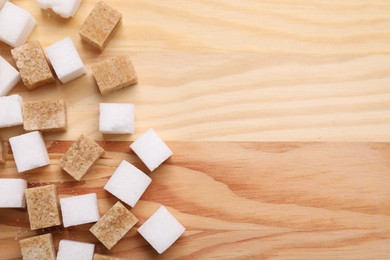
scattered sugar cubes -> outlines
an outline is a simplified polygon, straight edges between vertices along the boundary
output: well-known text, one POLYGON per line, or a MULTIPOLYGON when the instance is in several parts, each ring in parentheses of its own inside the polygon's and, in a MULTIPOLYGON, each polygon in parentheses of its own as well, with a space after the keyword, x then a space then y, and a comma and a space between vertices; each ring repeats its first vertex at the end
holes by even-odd
POLYGON ((65 227, 69 227, 98 221, 100 217, 98 207, 97 197, 95 193, 90 193, 92 194, 87 194, 65 198, 61 198, 60 202, 64 228, 65 227))
POLYGON ((25 131, 33 131, 37 130, 44 131, 66 131, 67 127, 67 121, 66 106, 64 100, 48 100, 50 101, 26 102, 23 105, 23 116, 24 120, 23 124, 25 131))
POLYGON ((137 76, 134 68, 131 62, 129 57, 126 55, 121 55, 102 62, 95 65, 91 67, 93 75, 97 83, 99 89, 102 95, 106 95, 113 92, 123 88, 128 87, 137 83, 137 76))
POLYGON ((134 207, 151 182, 151 178, 144 173, 133 165, 126 161, 122 161, 109 180, 104 187, 105 191, 106 190, 124 202, 132 207, 134 207))
POLYGON ((35 41, 25 44, 12 50, 11 51, 13 57, 16 62, 16 65, 20 72, 20 75, 25 86, 30 90, 34 89, 45 84, 50 83, 55 81, 55 79, 47 61, 43 50, 39 42, 35 41))
POLYGON ((151 171, 155 170, 158 167, 173 154, 169 148, 156 134, 153 129, 149 129, 147 132, 140 137, 131 144, 130 147, 137 155, 143 162, 148 168, 151 171))
POLYGON ((166 250, 184 233, 185 229, 170 213, 164 206, 161 206, 149 219, 145 221, 143 225, 137 230, 149 243, 160 255, 166 250))
POLYGON ((39 259, 50 260, 54 260, 56 259, 54 246, 52 234, 48 233, 50 234, 45 234, 21 240, 19 242, 20 247, 23 260, 34 260, 39 259))
POLYGON ((68 37, 50 46, 45 49, 47 56, 56 74, 60 81, 64 84, 81 76, 86 73, 83 63, 74 45, 71 38, 68 37))
POLYGON ((61 223, 59 208, 57 197, 57 190, 55 185, 49 185, 40 187, 30 188, 25 191, 28 212, 31 230, 56 226, 60 225, 61 223))
POLYGON ((30 133, 24 134, 10 138, 9 140, 18 172, 23 172, 50 164, 50 161, 46 147, 41 133, 36 131, 30 133))
POLYGON ((7 1, 4 6, 0 12, 0 40, 13 47, 17 47, 23 45, 33 30, 36 24, 35 20, 30 13, 15 5, 7 1))
POLYGON ((18 71, 12 66, 2 57, 0 55, 0 97, 6 95, 20 80, 20 75, 18 71))
POLYGON ((93 259, 94 260, 122 260, 119 258, 115 258, 117 257, 109 256, 100 254, 96 254, 95 252, 93 259))
POLYGON ((59 243, 59 247, 56 260, 93 260, 93 257, 95 245, 90 243, 81 242, 68 240, 61 240, 59 243))
POLYGON ((122 16, 121 13, 114 9, 104 2, 100 0, 95 7, 89 15, 81 27, 79 32, 81 39, 90 44, 101 51, 105 48, 109 41, 111 39, 119 25, 122 16))
POLYGON ((37 0, 39 6, 43 9, 52 9, 54 13, 58 14, 59 15, 64 18, 69 18, 74 16, 79 8, 81 4, 82 0, 37 0))
POLYGON ((81 135, 76 142, 75 141, 60 160, 59 164, 61 168, 71 175, 75 179, 79 181, 87 172, 94 163, 103 155, 104 151, 97 143, 90 139, 82 135, 81 135))
POLYGON ((121 103, 123 104, 115 103, 100 103, 99 127, 99 131, 105 134, 134 134, 134 114, 135 108, 134 104, 129 104, 121 103))
POLYGON ((22 125, 23 123, 23 117, 22 108, 23 100, 21 96, 16 94, 10 96, 0 97, 0 128, 15 126, 22 125))
POLYGON ((1 192, 0 201, 0 208, 24 208, 25 206, 25 191, 27 187, 27 183, 25 180, 21 179, 0 179, 0 194, 1 192))
POLYGON ((95 236, 107 249, 111 249, 118 241, 124 237, 127 233, 138 221, 136 217, 119 202, 117 202, 99 221, 92 226, 90 230, 95 236))

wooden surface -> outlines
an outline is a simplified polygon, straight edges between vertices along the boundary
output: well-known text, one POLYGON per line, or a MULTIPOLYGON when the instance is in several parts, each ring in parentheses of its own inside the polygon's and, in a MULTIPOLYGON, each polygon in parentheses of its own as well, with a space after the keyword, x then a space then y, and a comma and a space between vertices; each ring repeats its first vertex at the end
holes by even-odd
MULTIPOLYGON (((75 18, 66 20, 39 9, 34 0, 14 0, 13 2, 31 12, 38 22, 29 40, 38 40, 45 47, 68 36, 72 38, 88 70, 88 74, 68 84, 51 84, 30 92, 21 83, 11 92, 21 94, 25 101, 64 98, 68 106, 69 130, 65 133, 44 135, 50 150, 53 165, 28 174, 17 174, 12 161, 8 161, 5 169, 0 169, 0 177, 18 176, 27 178, 31 185, 57 183, 61 196, 98 192, 100 211, 104 212, 117 201, 101 188, 122 159, 128 159, 146 171, 145 167, 128 151, 128 142, 101 144, 109 151, 83 182, 75 182, 54 164, 71 142, 50 142, 54 140, 74 140, 82 133, 96 140, 119 141, 132 141, 152 126, 176 153, 168 163, 151 175, 154 182, 134 211, 142 223, 163 202, 187 228, 185 235, 160 258, 169 259, 183 257, 198 259, 212 258, 331 259, 390 259, 390 145, 385 143, 299 143, 303 141, 390 141, 390 1, 346 1, 282 0, 278 1, 232 0, 176 0, 164 1, 106 0, 124 14, 122 24, 104 52, 99 53, 80 41, 77 30, 98 0, 84 0, 75 18), (139 84, 105 97, 100 95, 90 71, 91 65, 119 54, 130 54, 139 77, 139 84), (98 131, 98 102, 131 102, 136 104, 136 134, 122 136, 102 136, 98 131), (258 143, 270 141, 283 141, 279 143, 258 143)), ((19 258, 18 239, 36 234, 29 230, 26 211, 0 209, 0 259, 19 258)), ((140 259, 156 258, 156 254, 133 229, 124 240, 112 250, 112 254, 140 259)), ((97 242, 88 231, 90 224, 65 230, 53 229, 56 244, 62 237, 97 242)), ((24 132, 21 126, 0 130, 0 135, 5 139, 24 132)), ((9 47, 0 43, 0 54, 13 64, 9 47)), ((106 252, 98 243, 97 251, 106 252)), ((6 157, 13 159, 8 148, 6 157)))
MULTIPOLYGON (((135 230, 163 203, 188 230, 160 259, 172 259, 186 257, 192 259, 232 258, 277 259, 389 259, 390 255, 390 143, 259 143, 209 142, 168 142, 175 155, 151 175, 152 184, 132 211, 141 221, 111 250, 110 254, 131 259, 155 259, 158 255, 135 230)), ((98 197, 100 213, 105 213, 117 200, 102 188, 118 164, 125 159, 147 172, 146 167, 128 150, 129 142, 109 142, 101 144, 107 152, 80 182, 76 182, 56 165, 60 156, 72 143, 64 142, 48 142, 52 165, 26 174, 17 174, 11 160, 7 164, 2 177, 25 177, 31 186, 56 183, 60 197, 96 192, 98 197)), ((19 256, 18 240, 37 233, 30 231, 26 210, 1 209, 0 214, 0 258, 13 259, 19 256)), ((88 231, 92 224, 64 229, 58 228, 48 229, 53 232, 56 246, 59 239, 65 238, 96 243, 97 252, 108 253, 88 231)), ((12 159, 8 149, 7 159, 12 159)))

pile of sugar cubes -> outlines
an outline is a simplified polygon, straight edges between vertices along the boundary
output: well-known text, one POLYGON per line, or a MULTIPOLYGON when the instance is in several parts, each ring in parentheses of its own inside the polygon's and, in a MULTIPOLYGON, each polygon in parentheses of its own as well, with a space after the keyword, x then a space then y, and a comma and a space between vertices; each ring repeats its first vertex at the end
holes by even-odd
MULTIPOLYGON (((4 0, 0 0, 0 40, 14 48, 10 51, 16 63, 16 69, 0 56, 0 128, 18 126, 22 125, 26 133, 9 138, 9 142, 18 172, 25 172, 51 164, 42 133, 57 131, 67 131, 67 116, 65 100, 44 100, 25 103, 19 94, 7 95, 20 80, 31 91, 45 84, 55 82, 56 78, 64 84, 86 74, 85 67, 71 38, 66 38, 44 48, 38 41, 26 42, 36 25, 36 21, 32 15, 15 4, 4 0)), ((134 208, 152 181, 150 177, 127 161, 122 161, 103 188, 120 200, 101 217, 99 210, 97 195, 93 193, 59 199, 55 184, 29 188, 25 179, 0 178, 0 208, 27 208, 31 231, 63 225, 64 228, 90 223, 94 223, 89 231, 108 249, 112 249, 139 221, 124 204, 134 208)), ((60 240, 57 255, 51 233, 20 240, 21 253, 24 259, 109 259, 105 256, 94 253, 95 244, 66 240, 60 240)), ((104 2, 99 2, 91 12, 79 29, 80 39, 102 52, 119 25, 122 14, 104 2)), ((92 74, 102 95, 106 95, 137 83, 137 76, 131 61, 127 55, 121 55, 92 66, 92 74)), ((167 250, 186 230, 165 207, 162 206, 138 228, 138 232, 160 254, 167 250)), ((104 150, 97 142, 81 134, 60 159, 58 166, 77 181, 81 181, 89 170, 104 153, 104 150)), ((118 103, 100 103, 99 129, 102 134, 134 134, 134 104, 118 103)), ((172 155, 172 151, 159 137, 152 128, 150 129, 130 145, 131 150, 136 154, 149 170, 153 171, 172 155)), ((49 9, 64 18, 74 17, 83 0, 36 0, 42 9, 49 9)), ((7 159, 0 138, 0 165, 4 165, 7 159)))

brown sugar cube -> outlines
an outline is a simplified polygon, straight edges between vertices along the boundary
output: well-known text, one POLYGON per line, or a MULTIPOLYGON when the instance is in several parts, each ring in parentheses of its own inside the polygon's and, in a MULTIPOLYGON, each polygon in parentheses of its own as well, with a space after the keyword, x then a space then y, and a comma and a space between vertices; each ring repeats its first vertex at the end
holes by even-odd
POLYGON ((42 235, 20 240, 19 242, 21 249, 21 253, 24 260, 35 260, 39 259, 46 260, 54 260, 56 259, 54 246, 52 234, 46 234, 42 235))
POLYGON ((81 27, 79 32, 81 39, 85 41, 101 51, 105 48, 111 38, 119 26, 120 22, 122 16, 121 13, 114 9, 104 2, 100 1, 95 7, 89 15, 81 27))
POLYGON ((76 142, 75 141, 60 160, 59 164, 61 168, 71 175, 75 179, 79 181, 87 172, 94 163, 103 155, 104 151, 97 143, 90 139, 81 135, 76 142))
POLYGON ((12 55, 16 62, 16 65, 20 72, 21 78, 25 86, 30 90, 34 89, 42 85, 55 81, 52 71, 51 71, 43 50, 39 42, 33 41, 11 50, 12 55))
POLYGON ((111 249, 139 220, 124 206, 119 202, 117 202, 99 221, 92 226, 90 230, 102 243, 106 248, 111 249))
POLYGON ((6 160, 5 157, 5 151, 2 138, 0 136, 0 165, 4 165, 6 160))
POLYGON ((120 260, 122 259, 118 258, 112 256, 108 256, 99 254, 94 254, 93 260, 120 260))
POLYGON ((28 213, 30 224, 32 230, 60 225, 61 221, 58 204, 56 185, 48 185, 46 186, 38 187, 26 189, 25 193, 28 213))
POLYGON ((121 55, 102 62, 91 67, 93 75, 96 81, 100 91, 102 95, 105 95, 126 87, 133 85, 137 83, 137 76, 134 68, 131 62, 129 57, 125 55, 121 55))
POLYGON ((23 126, 26 131, 34 131, 38 130, 43 131, 66 131, 67 126, 66 103, 62 100, 52 100, 48 101, 28 102, 23 104, 23 126))

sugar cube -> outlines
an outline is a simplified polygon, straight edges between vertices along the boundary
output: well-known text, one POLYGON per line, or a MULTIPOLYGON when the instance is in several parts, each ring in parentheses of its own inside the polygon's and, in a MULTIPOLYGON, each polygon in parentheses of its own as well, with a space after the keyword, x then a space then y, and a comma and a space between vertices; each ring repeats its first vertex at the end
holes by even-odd
POLYGON ((18 71, 12 66, 2 57, 0 55, 0 97, 6 95, 20 80, 20 75, 18 71))
POLYGON ((18 172, 23 172, 50 164, 50 161, 46 147, 41 133, 37 131, 25 134, 24 134, 10 138, 9 140, 18 172))
POLYGON ((11 50, 12 55, 16 62, 16 65, 20 72, 20 75, 25 86, 30 90, 34 89, 42 85, 55 81, 54 77, 48 63, 43 50, 39 42, 33 41, 11 50))
POLYGON ((54 260, 56 259, 54 246, 52 234, 48 233, 50 234, 45 234, 21 240, 19 242, 23 259, 24 260, 35 260, 39 259, 50 260, 54 260))
POLYGON ((104 187, 105 191, 106 190, 124 202, 133 208, 152 181, 150 177, 145 174, 140 170, 128 162, 123 160, 104 187))
POLYGON ((81 76, 86 73, 83 63, 74 45, 71 38, 68 37, 50 46, 45 49, 47 56, 52 65, 55 72, 60 81, 64 84, 81 76))
POLYGON ((93 259, 94 260, 121 260, 121 259, 116 257, 104 255, 98 254, 95 253, 93 259))
POLYGON ((64 18, 69 18, 74 16, 79 8, 81 4, 82 0, 37 0, 39 6, 43 9, 52 9, 54 13, 58 14, 59 15, 64 18))
POLYGON ((23 117, 22 108, 23 100, 21 96, 15 94, 15 95, 0 97, 0 128, 15 126, 24 124, 23 123, 23 117))
POLYGON ((90 193, 92 194, 87 194, 65 198, 61 198, 60 202, 64 228, 65 227, 69 227, 98 221, 100 217, 98 208, 97 197, 95 193, 90 193))
POLYGON ((25 191, 27 187, 27 183, 25 180, 21 179, 0 179, 0 194, 1 192, 0 201, 0 208, 24 208, 25 206, 25 191))
POLYGON ((31 230, 50 227, 57 226, 61 224, 61 222, 57 197, 57 190, 55 185, 48 185, 40 187, 30 188, 25 191, 28 212, 31 230))
POLYGON ((143 225, 137 230, 149 243, 160 255, 165 251, 184 233, 185 229, 171 214, 164 206, 161 206, 149 219, 145 221, 143 225))
POLYGON ((121 17, 122 17, 121 13, 114 9, 104 2, 100 0, 95 7, 89 15, 81 27, 79 34, 80 34, 81 39, 85 41, 101 51, 105 48, 111 38, 114 34, 120 23, 121 17))
POLYGON ((99 221, 92 226, 90 230, 95 236, 107 249, 111 249, 119 240, 123 238, 126 234, 138 221, 136 217, 119 202, 117 202, 99 221))
POLYGON ((36 24, 35 20, 31 14, 19 7, 7 1, 4 6, 0 12, 0 40, 11 46, 16 47, 23 45, 33 30, 36 24))
POLYGON ((147 167, 151 171, 155 170, 158 167, 173 154, 169 147, 157 136, 153 129, 149 129, 147 132, 140 137, 131 144, 130 147, 138 156, 147 167))
POLYGON ((60 160, 59 165, 63 169, 68 173, 75 179, 79 181, 87 172, 94 163, 103 155, 104 151, 99 145, 92 140, 82 135, 81 135, 77 141, 73 143, 71 147, 67 151, 60 160))
POLYGON ((101 133, 108 134, 130 134, 134 133, 134 113, 135 107, 133 104, 105 103, 100 103, 99 129, 101 133))
POLYGON ((3 141, 3 140, 0 136, 0 166, 4 165, 6 161, 5 151, 3 141))
POLYGON ((133 85, 137 83, 137 77, 133 66, 130 59, 127 55, 121 55, 102 62, 92 66, 91 69, 100 91, 102 95, 105 95, 116 91, 123 88, 133 85))
POLYGON ((58 251, 57 258, 56 260, 93 260, 93 257, 95 245, 90 243, 81 242, 68 240, 61 240, 59 243, 59 247, 58 251))
POLYGON ((32 131, 36 130, 45 131, 65 131, 67 127, 66 106, 64 100, 51 100, 47 101, 27 102, 23 103, 23 116, 24 120, 23 124, 26 131, 32 131))

